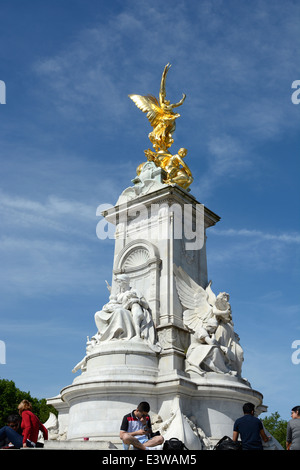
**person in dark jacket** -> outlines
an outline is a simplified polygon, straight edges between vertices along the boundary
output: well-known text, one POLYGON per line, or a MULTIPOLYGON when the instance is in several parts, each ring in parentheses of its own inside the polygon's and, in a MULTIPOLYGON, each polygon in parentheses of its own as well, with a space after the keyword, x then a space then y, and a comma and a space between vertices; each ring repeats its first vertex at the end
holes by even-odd
POLYGON ((254 416, 254 412, 255 406, 251 403, 244 403, 243 408, 244 416, 237 419, 234 424, 233 433, 233 441, 237 441, 240 435, 243 450, 263 450, 262 440, 265 442, 269 441, 269 439, 265 433, 261 420, 254 416))

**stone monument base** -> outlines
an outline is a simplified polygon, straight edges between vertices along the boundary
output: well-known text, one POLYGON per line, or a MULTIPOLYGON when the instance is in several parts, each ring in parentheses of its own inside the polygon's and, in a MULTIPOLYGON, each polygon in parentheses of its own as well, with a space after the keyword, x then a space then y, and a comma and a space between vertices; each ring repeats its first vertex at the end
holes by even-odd
POLYGON ((208 379, 206 374, 193 376, 174 370, 160 372, 157 366, 158 355, 145 345, 128 341, 116 341, 113 350, 106 344, 88 356, 85 372, 74 379, 73 383, 62 390, 60 396, 47 401, 59 410, 60 429, 67 428, 66 438, 71 441, 86 438, 99 441, 108 441, 118 448, 121 444, 119 433, 122 417, 136 408, 140 401, 148 401, 151 409, 151 417, 154 430, 159 430, 166 439, 177 437, 191 450, 211 449, 225 435, 231 436, 234 422, 241 414, 242 405, 250 400, 261 412, 262 395, 251 388, 247 382, 230 375, 210 373, 208 379))

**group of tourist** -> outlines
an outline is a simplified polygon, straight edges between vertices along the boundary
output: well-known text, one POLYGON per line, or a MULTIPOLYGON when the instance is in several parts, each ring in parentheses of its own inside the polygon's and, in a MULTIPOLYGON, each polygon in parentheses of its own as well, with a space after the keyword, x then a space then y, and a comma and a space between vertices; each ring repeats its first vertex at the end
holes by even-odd
MULTIPOLYGON (((150 407, 147 402, 141 402, 136 409, 124 416, 121 424, 120 437, 123 442, 124 449, 127 449, 131 445, 137 449, 146 450, 156 448, 160 448, 164 441, 163 437, 159 433, 153 434, 151 426, 151 421, 149 415, 150 407)), ((263 446, 262 442, 268 442, 270 438, 266 434, 261 420, 254 415, 255 411, 255 406, 251 403, 244 403, 243 410, 244 415, 235 421, 233 429, 233 439, 234 443, 240 439, 242 450, 263 450, 263 446)), ((292 419, 288 422, 287 427, 286 450, 300 450, 300 406, 295 406, 291 412, 292 419)))
MULTIPOLYGON (((38 418, 32 411, 32 404, 27 400, 22 400, 18 407, 19 415, 10 415, 7 420, 7 425, 0 429, 0 446, 4 448, 39 447, 38 437, 41 430, 44 440, 48 440, 48 431, 38 418)), ((163 436, 158 432, 154 433, 152 430, 151 420, 149 415, 150 407, 149 402, 141 402, 136 409, 124 416, 120 428, 120 438, 123 444, 124 449, 128 449, 130 445, 139 450, 157 449, 161 449, 164 442, 163 436)), ((267 442, 269 439, 264 430, 261 420, 254 416, 254 405, 251 403, 244 403, 243 410, 244 415, 235 421, 233 429, 233 441, 240 439, 243 450, 263 450, 262 441, 267 442)), ((287 425, 286 450, 300 450, 300 405, 291 409, 291 419, 287 425)))
POLYGON ((32 404, 27 400, 22 400, 18 407, 19 414, 11 415, 7 418, 7 425, 0 429, 0 441, 2 444, 2 448, 8 448, 12 447, 18 449, 22 447, 24 448, 28 447, 31 448, 39 446, 38 444, 38 435, 41 430, 44 440, 48 440, 48 431, 38 418, 32 411, 32 404))

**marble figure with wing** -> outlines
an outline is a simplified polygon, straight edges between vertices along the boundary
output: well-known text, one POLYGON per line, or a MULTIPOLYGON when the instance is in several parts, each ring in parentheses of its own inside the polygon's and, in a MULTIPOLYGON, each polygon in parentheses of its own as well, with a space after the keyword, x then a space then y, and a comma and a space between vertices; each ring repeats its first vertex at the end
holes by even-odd
POLYGON ((180 267, 174 265, 174 269, 176 286, 179 298, 184 309, 183 314, 183 320, 184 326, 191 332, 191 343, 188 349, 186 357, 187 366, 186 371, 195 372, 201 375, 207 372, 213 372, 234 375, 241 379, 241 368, 243 360, 243 351, 239 343, 239 336, 235 333, 231 313, 231 307, 229 301, 229 295, 223 292, 216 296, 211 289, 211 281, 205 289, 199 285, 180 267))

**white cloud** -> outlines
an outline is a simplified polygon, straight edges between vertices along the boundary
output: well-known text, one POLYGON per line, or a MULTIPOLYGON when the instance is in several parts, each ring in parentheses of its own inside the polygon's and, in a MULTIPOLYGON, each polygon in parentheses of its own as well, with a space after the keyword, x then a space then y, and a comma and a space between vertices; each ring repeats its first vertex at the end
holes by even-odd
POLYGON ((95 289, 103 280, 108 267, 107 257, 112 254, 112 243, 109 239, 101 241, 97 239, 96 230, 98 219, 96 215, 96 207, 73 200, 62 199, 55 196, 49 196, 43 202, 28 198, 17 196, 12 196, 2 192, 1 199, 0 213, 2 222, 0 241, 0 251, 2 262, 0 268, 0 278, 1 290, 6 293, 13 292, 24 295, 38 295, 44 292, 52 291, 56 293, 69 292, 75 289, 82 292, 95 289), (100 253, 103 263, 96 264, 100 253))
POLYGON ((0 278, 1 290, 7 294, 13 292, 17 295, 37 295, 43 292, 48 292, 62 293, 77 288, 85 289, 90 287, 95 288, 93 272, 95 267, 91 261, 91 257, 90 250, 85 246, 72 240, 65 242, 52 240, 43 240, 34 238, 26 239, 19 237, 2 237, 0 241, 0 250, 2 261, 0 272, 0 278))
POLYGON ((258 241, 261 240, 271 240, 280 242, 285 243, 291 243, 300 244, 300 234, 295 232, 278 234, 270 233, 257 230, 241 229, 212 229, 209 233, 219 236, 241 237, 245 237, 252 238, 258 241))
POLYGON ((0 212, 2 223, 2 231, 8 232, 8 229, 14 227, 20 230, 30 229, 31 234, 40 229, 44 229, 49 234, 54 231, 62 232, 66 233, 70 236, 79 235, 82 237, 92 238, 84 231, 79 229, 79 223, 81 227, 85 224, 90 224, 95 218, 95 208, 75 200, 65 200, 51 195, 47 197, 44 203, 29 198, 5 194, 1 191, 0 196, 1 203, 0 212))
POLYGON ((300 234, 296 232, 275 233, 271 233, 258 230, 240 229, 225 229, 211 228, 209 233, 208 254, 210 265, 214 271, 214 266, 230 264, 232 270, 234 266, 238 266, 240 271, 245 269, 249 272, 269 271, 270 272, 284 272, 288 268, 290 279, 297 275, 297 260, 294 253, 299 250, 300 238, 300 234))
MULTIPOLYGON (((90 28, 82 29, 74 40, 62 48, 55 56, 42 58, 35 66, 36 72, 42 77, 47 78, 48 86, 57 93, 56 105, 69 107, 74 110, 78 104, 77 112, 94 104, 101 107, 105 117, 125 116, 128 108, 127 94, 131 92, 142 93, 155 93, 154 85, 159 83, 161 70, 166 61, 174 61, 172 72, 173 77, 169 82, 169 89, 173 91, 176 78, 192 86, 190 92, 198 114, 199 100, 210 106, 209 119, 212 123, 219 111, 222 125, 229 125, 228 116, 234 125, 244 122, 263 129, 266 118, 270 116, 269 106, 276 104, 273 93, 285 80, 290 68, 296 71, 293 42, 295 20, 293 10, 286 9, 282 16, 282 6, 268 9, 265 4, 253 9, 244 4, 242 8, 234 8, 225 2, 219 2, 219 9, 213 8, 205 1, 194 5, 192 17, 184 2, 177 2, 171 22, 168 4, 140 2, 134 7, 127 3, 125 10, 94 23, 90 28), (284 17, 275 27, 271 19, 275 14, 277 18, 284 17), (131 84, 138 88, 134 91, 128 88, 131 84), (259 103, 261 108, 255 109, 255 103, 259 103), (260 101, 263 95, 266 106, 260 101), (284 57, 285 68, 281 66, 284 57), (232 21, 227 21, 230 13, 232 21), (265 16, 261 13, 265 7, 265 16), (207 33, 213 29, 213 35, 207 33), (254 106, 252 111, 246 108, 254 106)), ((282 113, 272 113, 272 120, 283 122, 282 113)), ((92 106, 89 110, 92 117, 96 108, 92 106)))
POLYGON ((245 177, 245 169, 252 169, 263 156, 257 154, 256 145, 262 142, 279 139, 285 132, 297 132, 296 106, 291 107, 290 86, 297 72, 295 57, 298 6, 290 1, 283 9, 282 2, 255 2, 251 4, 220 1, 214 3, 203 1, 194 3, 192 15, 189 4, 177 0, 176 7, 170 2, 126 2, 124 8, 104 18, 100 16, 88 26, 79 30, 75 37, 54 54, 42 58, 34 64, 34 69, 42 84, 41 91, 48 101, 51 96, 52 107, 59 110, 68 121, 83 122, 101 129, 106 138, 136 139, 137 135, 146 137, 151 128, 145 117, 140 116, 128 98, 129 93, 158 95, 161 72, 167 62, 174 64, 168 76, 167 87, 168 97, 176 99, 184 91, 187 97, 175 137, 175 147, 178 137, 187 142, 186 146, 190 153, 203 152, 206 170, 201 170, 198 180, 203 196, 208 197, 230 178, 245 177), (172 19, 169 13, 172 5, 172 19))

